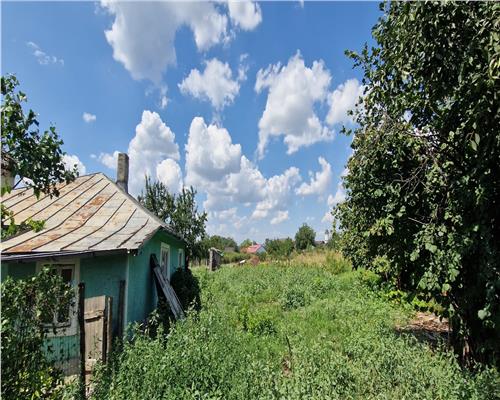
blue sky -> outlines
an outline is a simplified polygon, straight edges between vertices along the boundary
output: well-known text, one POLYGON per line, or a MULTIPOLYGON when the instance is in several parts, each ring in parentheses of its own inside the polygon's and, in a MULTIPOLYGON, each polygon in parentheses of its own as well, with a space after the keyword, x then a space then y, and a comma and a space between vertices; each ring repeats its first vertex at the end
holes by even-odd
POLYGON ((339 182, 350 152, 350 138, 339 134, 342 123, 351 124, 345 111, 352 106, 362 91, 361 73, 344 54, 345 49, 359 50, 365 42, 372 43, 371 29, 380 15, 377 2, 304 2, 222 3, 117 3, 108 0, 101 2, 2 2, 2 73, 15 73, 28 96, 29 106, 38 113, 42 128, 53 122, 63 139, 70 164, 77 162, 83 173, 101 171, 113 178, 116 151, 128 152, 131 159, 131 193, 139 193, 145 173, 163 181, 174 192, 184 184, 197 187, 199 206, 209 212, 208 233, 229 235, 240 241, 247 237, 260 241, 268 237, 292 236, 303 222, 310 224, 321 238, 331 222, 327 214, 332 205, 342 200, 344 194, 339 182))

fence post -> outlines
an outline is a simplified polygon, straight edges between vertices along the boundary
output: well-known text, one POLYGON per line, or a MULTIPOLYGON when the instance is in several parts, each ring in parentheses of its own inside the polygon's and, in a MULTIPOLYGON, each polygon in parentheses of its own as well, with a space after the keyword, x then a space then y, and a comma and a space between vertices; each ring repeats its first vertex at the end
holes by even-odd
POLYGON ((124 313, 125 293, 125 289, 126 281, 124 280, 120 280, 119 285, 118 308, 118 337, 120 341, 123 339, 124 329, 124 321, 125 317, 124 313))
POLYGON ((78 285, 78 317, 80 336, 80 381, 82 393, 82 398, 86 398, 86 379, 85 356, 85 319, 84 315, 85 293, 85 283, 81 282, 78 285))

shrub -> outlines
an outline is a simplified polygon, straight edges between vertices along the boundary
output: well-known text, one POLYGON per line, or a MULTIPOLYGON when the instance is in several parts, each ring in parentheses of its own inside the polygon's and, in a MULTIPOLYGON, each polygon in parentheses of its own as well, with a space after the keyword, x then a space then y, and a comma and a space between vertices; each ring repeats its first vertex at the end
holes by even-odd
POLYGON ((303 289, 295 288, 286 291, 281 301, 281 305, 284 310, 290 310, 306 306, 306 297, 305 293, 303 289))
POLYGON ((342 257, 339 253, 333 252, 329 252, 326 257, 326 267, 330 272, 334 274, 338 274, 347 272, 351 271, 352 267, 349 261, 342 257))
POLYGON ((2 306, 1 325, 1 398, 6 399, 35 398, 41 397, 49 399, 57 397, 60 389, 61 379, 61 373, 48 358, 49 347, 44 349, 44 342, 54 320, 54 315, 59 312, 68 312, 73 302, 74 292, 72 288, 65 284, 60 276, 52 273, 49 269, 44 269, 36 276, 17 281, 8 276, 1 285, 1 302, 2 306))
POLYGON ((222 263, 227 264, 234 263, 238 263, 243 260, 248 260, 253 256, 250 254, 244 253, 230 252, 226 252, 228 253, 224 253, 222 261, 222 263))
POLYGON ((179 299, 184 310, 188 310, 189 307, 193 307, 194 309, 199 310, 201 306, 199 280, 192 273, 191 269, 178 268, 172 275, 170 282, 179 299))

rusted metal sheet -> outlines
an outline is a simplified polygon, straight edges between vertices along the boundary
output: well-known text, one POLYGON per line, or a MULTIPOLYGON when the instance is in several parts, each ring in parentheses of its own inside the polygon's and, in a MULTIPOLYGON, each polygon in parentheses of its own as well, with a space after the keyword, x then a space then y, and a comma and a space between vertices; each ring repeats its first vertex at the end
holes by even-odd
POLYGON ((83 224, 85 220, 76 218, 69 220, 73 215, 84 212, 86 206, 95 208, 95 205, 88 205, 91 199, 96 196, 108 186, 110 185, 110 181, 101 180, 80 196, 65 207, 62 211, 58 210, 45 221, 45 227, 42 231, 38 232, 31 231, 2 243, 2 250, 10 252, 29 252, 46 243, 54 240, 58 238, 63 234, 68 233, 69 230, 74 229, 83 224))
POLYGON ((78 178, 68 185, 61 185, 59 198, 43 196, 36 200, 31 189, 16 189, 2 198, 2 202, 10 210, 16 213, 16 224, 29 219, 46 221, 44 229, 39 232, 30 231, 0 243, 3 254, 94 250, 137 249, 155 232, 166 225, 153 216, 132 198, 121 191, 114 182, 101 173, 78 178))

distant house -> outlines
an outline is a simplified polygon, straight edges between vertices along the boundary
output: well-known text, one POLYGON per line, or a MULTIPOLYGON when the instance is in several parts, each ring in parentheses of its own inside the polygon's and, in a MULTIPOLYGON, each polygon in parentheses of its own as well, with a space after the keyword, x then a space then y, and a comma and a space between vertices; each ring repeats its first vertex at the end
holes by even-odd
MULTIPOLYGON (((16 278, 27 278, 47 266, 62 276, 63 280, 76 287, 81 282, 85 283, 85 300, 105 296, 110 306, 111 323, 109 327, 110 333, 123 333, 123 327, 132 322, 142 322, 156 306, 158 296, 150 263, 151 255, 155 255, 164 278, 168 281, 175 270, 185 266, 185 243, 181 237, 162 221, 143 207, 127 193, 128 169, 128 156, 121 154, 119 158, 118 176, 123 178, 116 183, 100 172, 79 177, 71 183, 59 185, 59 197, 41 196, 38 200, 30 188, 16 189, 1 198, 2 203, 13 213, 17 224, 29 219, 45 221, 45 228, 39 232, 28 231, 1 242, 1 271, 2 281, 7 275, 16 278)), ((53 339, 57 346, 64 346, 70 352, 69 358, 78 356, 78 325, 76 312, 72 312, 63 322, 55 315, 58 327, 55 336, 59 341, 53 339)))
POLYGON ((246 248, 244 252, 248 254, 260 254, 266 252, 264 245, 260 244, 254 244, 256 245, 252 245, 246 248))

